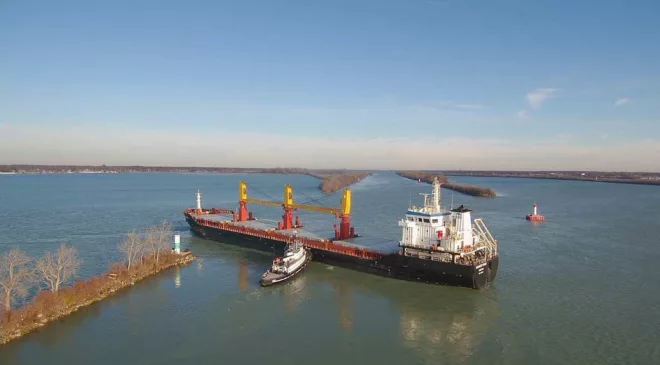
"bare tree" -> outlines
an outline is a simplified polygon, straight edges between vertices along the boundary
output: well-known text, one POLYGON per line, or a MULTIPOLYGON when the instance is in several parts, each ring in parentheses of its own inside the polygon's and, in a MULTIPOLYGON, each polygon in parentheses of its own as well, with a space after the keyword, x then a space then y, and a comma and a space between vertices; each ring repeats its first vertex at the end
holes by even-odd
POLYGON ((145 229, 139 237, 136 253, 136 261, 139 260, 141 265, 144 263, 144 259, 150 252, 151 240, 152 242, 154 236, 152 227, 147 229, 145 229))
POLYGON ((171 223, 166 221, 162 221, 161 223, 155 226, 150 229, 150 233, 151 233, 149 242, 151 250, 155 253, 156 263, 158 265, 159 261, 160 252, 168 248, 169 239, 169 235, 172 229, 171 223))
POLYGON ((0 256, 0 297, 4 302, 4 308, 5 312, 10 312, 12 300, 24 297, 27 293, 29 288, 34 282, 34 278, 33 271, 30 266, 32 259, 19 249, 15 248, 0 256))
POLYGON ((144 230, 142 235, 143 239, 141 250, 142 250, 142 256, 145 256, 151 253, 151 248, 152 250, 153 243, 155 236, 155 229, 152 227, 150 227, 144 230))
POLYGON ((130 231, 124 240, 120 243, 119 247, 119 251, 123 254, 127 262, 127 269, 130 270, 132 264, 139 256, 139 252, 142 245, 142 241, 138 234, 134 231, 130 231))
POLYGON ((44 257, 37 260, 36 270, 44 284, 53 292, 57 292, 62 284, 66 282, 70 279, 75 276, 80 265, 80 261, 75 247, 68 247, 63 243, 55 255, 48 251, 44 257))

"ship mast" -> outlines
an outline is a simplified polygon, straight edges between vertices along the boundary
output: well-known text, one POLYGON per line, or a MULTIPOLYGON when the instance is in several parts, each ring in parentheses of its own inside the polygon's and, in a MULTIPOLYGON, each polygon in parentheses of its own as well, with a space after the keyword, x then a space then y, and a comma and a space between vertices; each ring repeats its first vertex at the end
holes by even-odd
POLYGON ((441 183, 439 183, 437 177, 434 177, 433 184, 433 189, 432 198, 433 208, 434 212, 440 212, 440 206, 441 194, 440 189, 441 183))

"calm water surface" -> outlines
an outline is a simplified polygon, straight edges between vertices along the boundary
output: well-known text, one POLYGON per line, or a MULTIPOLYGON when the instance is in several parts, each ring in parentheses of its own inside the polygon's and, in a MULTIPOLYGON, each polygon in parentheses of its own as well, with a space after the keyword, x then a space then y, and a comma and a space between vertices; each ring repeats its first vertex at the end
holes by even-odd
MULTIPOLYGON (((655 270, 660 254, 660 187, 542 180, 456 177, 458 181, 493 187, 501 196, 495 199, 478 199, 443 191, 444 203, 465 204, 484 220, 500 243, 501 266, 494 287, 481 291, 396 281, 314 263, 299 277, 281 287, 259 288, 258 279, 271 262, 269 255, 191 237, 181 211, 195 204, 195 189, 203 191, 203 206, 235 207, 238 181, 246 178, 254 197, 280 200, 285 182, 293 185, 297 202, 321 198, 315 178, 301 176, 217 174, 119 174, 115 175, 0 175, 0 253, 17 245, 36 257, 66 241, 77 247, 83 259, 82 277, 100 273, 117 258, 116 245, 128 230, 147 227, 164 219, 170 220, 199 259, 186 267, 174 268, 0 348, 0 364, 250 364, 275 361, 279 364, 564 364, 660 364, 660 286, 655 270), (549 222, 533 225, 523 219, 536 200, 549 222), (282 351, 295 345, 296 351, 282 351)), ((354 185, 354 222, 360 234, 381 239, 384 247, 399 237, 397 224, 412 198, 414 202, 431 187, 382 172, 354 185)), ((301 213, 304 225, 331 234, 332 216, 301 213)), ((258 217, 276 219, 282 214, 277 208, 251 206, 258 217)), ((337 194, 319 201, 326 205, 339 205, 337 194)))

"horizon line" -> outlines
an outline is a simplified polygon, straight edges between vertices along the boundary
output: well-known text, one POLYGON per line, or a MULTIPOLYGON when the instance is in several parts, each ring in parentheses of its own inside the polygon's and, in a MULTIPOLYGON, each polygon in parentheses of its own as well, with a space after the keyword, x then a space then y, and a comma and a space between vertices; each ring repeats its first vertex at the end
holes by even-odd
POLYGON ((492 169, 494 170, 486 169, 394 169, 362 168, 358 169, 338 168, 320 168, 298 167, 242 167, 220 166, 197 166, 151 165, 110 165, 102 164, 98 165, 56 164, 0 164, 0 168, 19 167, 37 168, 40 167, 63 168, 71 167, 78 168, 143 168, 196 169, 223 169, 246 170, 276 170, 280 169, 289 170, 331 171, 384 171, 388 172, 405 171, 414 171, 431 172, 436 171, 459 172, 591 172, 614 173, 649 173, 660 174, 660 171, 637 171, 615 170, 590 170, 586 169, 582 170, 548 170, 524 169, 492 169))

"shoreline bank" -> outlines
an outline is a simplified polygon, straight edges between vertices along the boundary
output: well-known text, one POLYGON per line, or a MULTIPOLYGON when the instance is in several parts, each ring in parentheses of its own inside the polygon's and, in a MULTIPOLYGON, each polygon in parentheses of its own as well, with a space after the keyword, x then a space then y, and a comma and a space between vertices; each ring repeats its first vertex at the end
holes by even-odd
POLYGON ((45 165, 0 165, 0 174, 15 175, 27 174, 31 175, 46 174, 107 174, 153 172, 188 173, 234 173, 257 174, 276 174, 307 175, 321 180, 318 188, 327 194, 333 193, 357 182, 370 174, 359 170, 354 171, 340 170, 315 170, 300 168, 237 168, 215 167, 175 167, 153 166, 103 166, 45 165))
POLYGON ((130 269, 126 268, 124 263, 117 263, 103 274, 85 280, 81 280, 70 286, 63 288, 56 293, 45 290, 40 291, 32 300, 19 309, 12 310, 4 314, 1 320, 2 325, 0 329, 0 345, 22 337, 50 323, 73 313, 82 308, 109 297, 118 291, 131 286, 149 277, 169 268, 180 265, 186 265, 196 258, 189 252, 178 254, 171 252, 162 252, 156 264, 154 257, 148 258, 138 266, 130 269))
POLYGON ((448 176, 487 177, 510 178, 541 179, 550 180, 579 181, 624 184, 645 185, 660 186, 660 174, 645 174, 639 177, 632 178, 608 177, 608 175, 615 175, 612 173, 588 173, 583 176, 576 173, 566 174, 554 172, 544 173, 527 173, 519 172, 515 173, 503 172, 488 172, 447 171, 442 172, 448 176))

